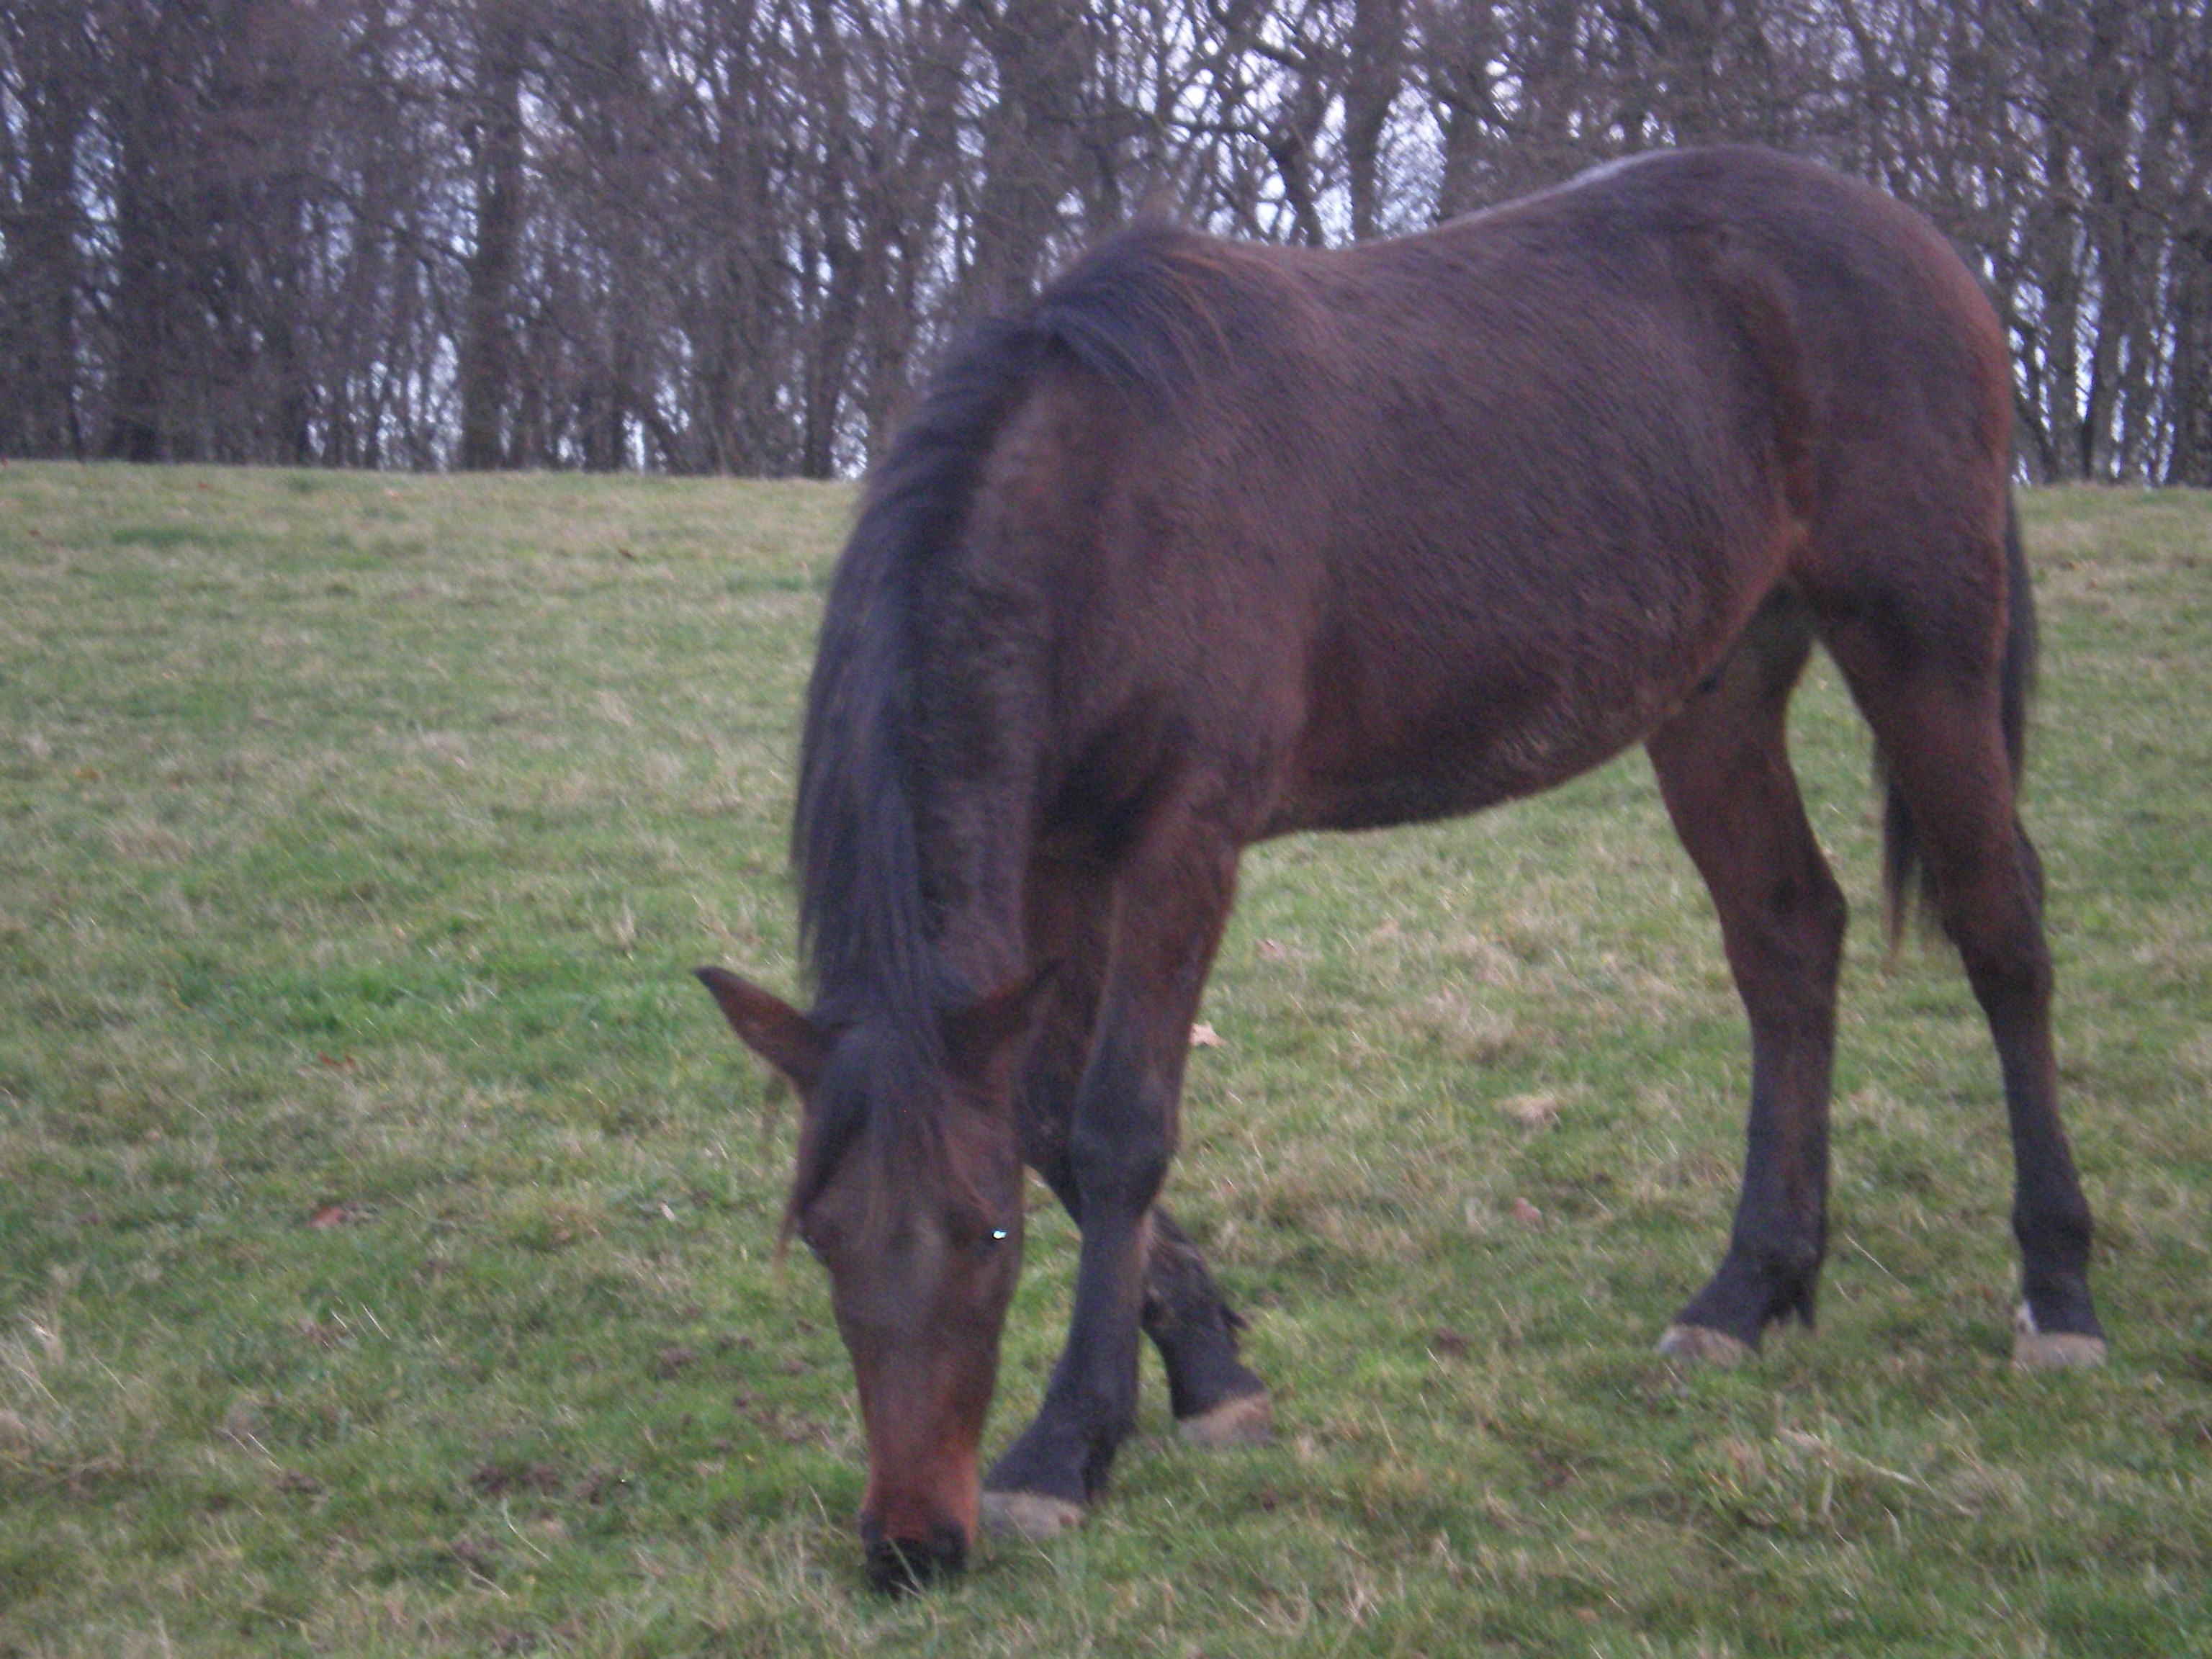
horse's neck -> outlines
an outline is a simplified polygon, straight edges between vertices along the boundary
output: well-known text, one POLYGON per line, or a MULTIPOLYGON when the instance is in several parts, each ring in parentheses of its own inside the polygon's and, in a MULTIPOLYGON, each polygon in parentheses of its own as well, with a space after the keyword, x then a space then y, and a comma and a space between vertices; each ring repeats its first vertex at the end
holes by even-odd
POLYGON ((917 802, 919 847, 933 923, 933 945, 950 981, 981 994, 1019 975, 1026 966, 1024 917, 1024 883, 1030 852, 1030 804, 994 778, 945 777, 933 794, 917 802))
POLYGON ((952 982, 981 993, 994 988, 1025 969, 1024 881, 1032 851, 1036 757, 1006 734, 1031 731, 1036 722, 1005 708, 978 711, 970 699, 1019 699, 1028 690, 999 682, 921 699, 910 759, 909 795, 914 812, 917 860, 936 952, 952 982), (994 735, 980 743, 970 735, 980 730, 994 735))

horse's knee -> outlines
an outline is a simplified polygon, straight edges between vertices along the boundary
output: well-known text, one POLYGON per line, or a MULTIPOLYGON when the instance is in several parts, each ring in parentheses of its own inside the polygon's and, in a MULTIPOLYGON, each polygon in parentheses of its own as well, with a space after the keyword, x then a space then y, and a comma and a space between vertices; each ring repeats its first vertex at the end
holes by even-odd
POLYGON ((1078 1222, 1086 1228, 1105 1211, 1133 1219, 1146 1213, 1164 1184, 1174 1149, 1164 1124, 1124 1124, 1115 1132, 1088 1131, 1079 1124, 1072 1139, 1069 1164, 1082 1209, 1078 1222))
POLYGON ((1087 1220, 1096 1206, 1104 1204, 1133 1219, 1149 1209, 1165 1177, 1175 1147, 1175 1109, 1172 1087, 1145 1065, 1135 1043, 1110 1035, 1100 1042, 1086 1070, 1069 1124, 1068 1161, 1087 1220))
POLYGON ((1811 866, 1806 884, 1808 893, 1806 907, 1807 923, 1828 951, 1839 953, 1848 920, 1849 906, 1841 885, 1822 860, 1811 866))
POLYGON ((1810 973, 1832 983, 1839 970, 1848 918, 1848 904, 1843 890, 1823 861, 1815 860, 1774 884, 1768 896, 1768 924, 1786 940, 1788 951, 1810 973))
POLYGON ((1729 951, 1740 989, 1755 1024, 1771 1024, 1792 1030, 1824 1022, 1832 1009, 1849 910, 1843 892, 1822 861, 1814 860, 1772 878, 1727 928, 1729 951))
POLYGON ((1978 883, 1954 900, 1947 896, 1944 922, 1978 998, 1989 1011, 2046 1007, 2053 988, 2053 969, 2039 916, 2024 868, 2017 882, 1998 884, 1978 883))

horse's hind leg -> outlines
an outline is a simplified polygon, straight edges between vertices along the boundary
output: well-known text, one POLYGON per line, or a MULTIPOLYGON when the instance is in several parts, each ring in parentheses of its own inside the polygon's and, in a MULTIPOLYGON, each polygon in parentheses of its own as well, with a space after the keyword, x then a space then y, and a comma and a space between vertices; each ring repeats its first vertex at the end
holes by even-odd
POLYGON ((1160 1354, 1166 1374, 1170 1407, 1183 1438, 1192 1445, 1214 1450, 1264 1443, 1270 1436, 1273 1417, 1266 1384, 1238 1358, 1237 1334, 1244 1325, 1219 1290, 1204 1255, 1162 1206, 1155 1205, 1150 1213, 1142 1328, 1160 1354))
POLYGON ((1825 1243, 1828 1103, 1837 981, 1846 906, 1807 821, 1786 752, 1787 702, 1810 649, 1810 622, 1800 602, 1783 593, 1758 615, 1717 676, 1647 745, 1675 830, 1707 884, 1719 915, 1727 957, 1749 1018, 1752 1040, 1752 1094, 1743 1181, 1728 1250, 1716 1274, 1683 1308, 1660 1342, 1664 1352, 1728 1363, 1758 1347, 1765 1326, 1795 1313, 1810 1325, 1825 1243))
MULTIPOLYGON (((2035 854, 2016 817, 2014 779, 2003 725, 1996 665, 1979 684, 1915 663, 1898 649, 1895 634, 1844 623, 1821 629, 1880 744, 1947 933, 1956 945, 1997 1049, 2015 1159, 2014 1227, 2024 1271, 2014 1362, 2027 1367, 2096 1363, 2106 1351, 2087 1281, 2093 1224, 2057 1108, 2056 1066, 2051 1026, 2051 968, 2041 920, 2040 882, 2035 854)), ((1940 660, 1931 649, 1918 662, 1940 660)))

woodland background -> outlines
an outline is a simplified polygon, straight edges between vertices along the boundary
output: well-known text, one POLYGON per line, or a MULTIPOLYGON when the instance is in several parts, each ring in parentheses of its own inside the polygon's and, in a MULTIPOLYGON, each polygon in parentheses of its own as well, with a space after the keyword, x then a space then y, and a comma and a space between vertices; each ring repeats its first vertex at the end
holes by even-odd
POLYGON ((1026 294, 1066 254, 1148 204, 1249 238, 1328 244, 1405 230, 1556 181, 1589 163, 1659 145, 1752 139, 1819 157, 1916 202, 1978 263, 2016 349, 2023 476, 2212 485, 2212 0, 0 0, 0 454, 417 469, 541 467, 830 477, 859 470, 951 331, 1026 294))

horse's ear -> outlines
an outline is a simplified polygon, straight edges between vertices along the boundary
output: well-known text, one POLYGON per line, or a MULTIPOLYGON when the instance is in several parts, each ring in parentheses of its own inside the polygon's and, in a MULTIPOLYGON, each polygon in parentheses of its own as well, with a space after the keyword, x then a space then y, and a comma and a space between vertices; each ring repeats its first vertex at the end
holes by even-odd
POLYGON ((710 992, 736 1033, 748 1047, 790 1079, 804 1097, 811 1096, 826 1058, 830 1039, 820 1025, 776 996, 720 968, 708 966, 693 971, 710 992))
POLYGON ((965 1008, 946 1015, 942 1024, 947 1058, 952 1070, 966 1077, 981 1078, 1007 1046, 1028 1029, 1058 972, 1058 963, 1050 961, 1024 978, 1019 978, 965 1008))

